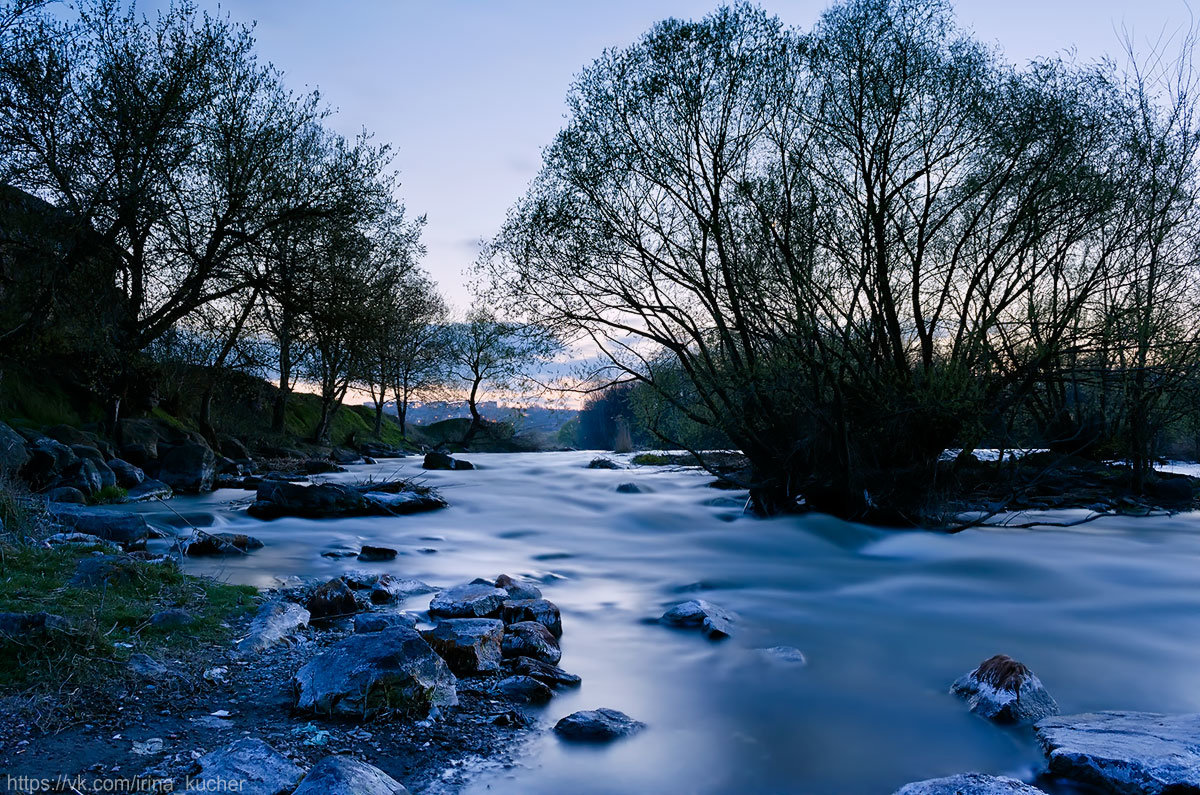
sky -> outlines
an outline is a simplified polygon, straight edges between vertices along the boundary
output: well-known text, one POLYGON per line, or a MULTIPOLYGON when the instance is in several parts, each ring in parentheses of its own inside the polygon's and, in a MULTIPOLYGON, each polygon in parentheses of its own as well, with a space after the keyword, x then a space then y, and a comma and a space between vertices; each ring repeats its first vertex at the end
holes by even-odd
MULTIPOLYGON (((343 134, 353 135, 364 127, 394 145, 402 182, 401 194, 410 212, 427 216, 425 265, 452 303, 461 308, 470 303, 463 272, 475 258, 479 240, 490 238, 537 171, 542 150, 564 124, 565 98, 574 75, 608 47, 630 44, 660 18, 699 18, 717 5, 717 0, 357 0, 223 0, 218 7, 237 21, 255 22, 260 54, 284 71, 292 89, 317 88, 336 113, 329 124, 343 134)), ((1191 25, 1191 12, 1182 0, 961 0, 954 3, 959 21, 984 42, 998 45, 1012 63, 1073 50, 1081 60, 1090 61, 1119 50, 1120 30, 1129 29, 1140 44, 1191 25)), ((762 0, 761 6, 792 26, 808 29, 828 4, 822 0, 762 0)), ((165 0, 142 1, 144 11, 165 4, 165 0)), ((202 0, 198 5, 215 11, 219 4, 202 0)))

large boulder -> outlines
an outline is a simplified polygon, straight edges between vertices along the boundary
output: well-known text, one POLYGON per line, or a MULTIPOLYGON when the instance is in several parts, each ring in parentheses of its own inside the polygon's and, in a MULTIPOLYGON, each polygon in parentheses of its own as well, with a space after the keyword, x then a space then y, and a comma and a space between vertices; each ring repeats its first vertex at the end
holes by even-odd
POLYGON ((318 484, 302 484, 279 480, 263 480, 258 487, 255 501, 248 510, 251 515, 261 519, 272 519, 283 516, 294 516, 308 518, 334 518, 343 517, 405 514, 445 507, 446 503, 433 492, 399 491, 395 493, 375 492, 364 492, 346 485, 330 483, 318 484))
POLYGON ((135 488, 145 480, 145 474, 142 469, 120 458, 115 458, 108 461, 107 465, 114 474, 117 485, 126 489, 135 488))
POLYGON ((74 531, 99 537, 106 540, 124 544, 132 544, 157 535, 141 514, 98 507, 89 507, 66 503, 53 503, 48 506, 50 516, 56 524, 74 531))
POLYGON ((193 442, 188 442, 171 448, 162 458, 157 478, 179 493, 194 494, 211 491, 217 470, 217 459, 212 450, 206 445, 193 442))
MULTIPOLYGON (((74 488, 89 496, 95 496, 105 486, 105 479, 96 463, 89 459, 80 459, 62 471, 60 484, 66 486, 74 488)), ((109 470, 109 477, 115 484, 115 478, 109 470)))
POLYGON ((499 672, 502 657, 501 644, 505 629, 502 621, 491 619, 448 619, 439 622, 433 629, 421 634, 429 644, 447 663, 451 670, 458 676, 472 676, 499 672))
POLYGON ((431 616, 441 618, 471 618, 490 617, 498 614, 504 601, 509 597, 505 590, 481 583, 467 583, 446 589, 438 593, 431 602, 429 612, 431 616))
POLYGON ((430 647, 416 630, 405 627, 395 627, 387 630, 352 635, 337 643, 302 667, 293 679, 297 708, 304 711, 350 718, 369 719, 379 714, 396 712, 407 715, 423 716, 433 709, 457 705, 456 679, 446 664, 430 647))
POLYGON ((584 742, 605 742, 633 734, 645 728, 645 724, 619 711, 607 708, 575 712, 561 719, 554 727, 554 731, 563 739, 584 742))
POLYGON ((971 712, 999 724, 1016 725, 1028 725, 1059 712, 1058 705, 1046 690, 1041 681, 1023 664, 1005 655, 995 655, 952 684, 951 692, 967 701, 971 712))
POLYGON ((660 622, 671 626, 684 627, 699 627, 706 636, 715 640, 729 637, 733 632, 734 614, 719 606, 701 599, 687 601, 674 606, 662 615, 660 622))
POLYGON ((24 478, 39 487, 55 482, 72 467, 78 463, 78 458, 66 445, 44 436, 36 439, 33 444, 27 447, 28 459, 21 472, 24 478))
POLYGON ((152 420, 146 419, 123 419, 118 421, 116 437, 122 458, 144 469, 150 463, 157 460, 159 455, 158 446, 161 438, 157 424, 152 420))
POLYGON ((0 474, 14 474, 20 471, 29 460, 30 456, 26 446, 25 439, 7 424, 0 422, 0 474))
POLYGON ((501 617, 505 624, 513 624, 526 621, 532 621, 542 624, 556 637, 562 637, 562 623, 559 608, 553 603, 544 599, 524 599, 516 600, 510 599, 503 602, 501 608, 501 617))
POLYGON ((189 786, 203 792, 222 792, 235 791, 244 795, 284 795, 291 792, 304 776, 304 771, 266 743, 256 738, 245 737, 227 746, 204 755, 198 761, 199 772, 189 780, 189 786), (230 786, 236 786, 237 790, 230 790, 230 786))
POLYGON ((86 446, 97 447, 99 438, 94 434, 82 430, 66 424, 59 424, 45 429, 44 435, 70 447, 78 446, 86 446))
POLYGON ((432 451, 426 454, 422 465, 424 469, 431 470, 474 470, 474 465, 467 461, 454 458, 444 452, 436 451, 432 451))
POLYGON ((911 783, 900 788, 894 795, 1046 795, 1043 791, 1018 780, 1006 777, 997 777, 976 773, 969 773, 911 783))
POLYGON ((71 449, 81 461, 91 461, 100 479, 101 488, 110 488, 118 485, 115 473, 106 463, 104 456, 95 446, 87 445, 72 445, 71 449))
POLYGON ((375 767, 347 756, 329 756, 321 760, 312 768, 292 795, 409 795, 409 791, 400 783, 375 767))
POLYGON ((1047 757, 1051 774, 1101 788, 1105 791, 1125 795, 1163 795, 1200 792, 1200 714, 1167 715, 1154 713, 1106 711, 1102 712, 1045 718, 1036 724, 1035 731, 1047 757))
POLYGON ((238 641, 235 646, 236 651, 242 654, 252 653, 264 650, 282 641, 308 625, 310 620, 310 613, 299 605, 291 602, 281 601, 273 601, 264 604, 260 607, 251 623, 247 636, 238 641))
POLYGON ((562 653, 554 636, 547 628, 540 623, 532 621, 523 621, 506 626, 501 646, 504 657, 529 657, 551 664, 556 664, 560 661, 562 653))

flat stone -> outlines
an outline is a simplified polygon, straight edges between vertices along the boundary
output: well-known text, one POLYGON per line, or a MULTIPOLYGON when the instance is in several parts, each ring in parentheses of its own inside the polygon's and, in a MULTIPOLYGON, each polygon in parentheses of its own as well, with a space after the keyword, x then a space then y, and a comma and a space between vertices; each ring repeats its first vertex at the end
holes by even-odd
POLYGON ((69 503, 52 503, 47 506, 50 518, 57 524, 72 531, 88 534, 121 544, 131 544, 154 537, 156 533, 152 530, 143 515, 139 514, 105 508, 82 506, 69 503))
POLYGON ((226 747, 206 754, 197 761, 200 771, 191 781, 196 791, 211 792, 228 792, 235 781, 240 795, 284 795, 291 792, 304 775, 303 770, 264 742, 256 738, 245 737, 226 747))
POLYGON ((468 583, 443 590, 434 597, 430 605, 429 612, 431 616, 445 618, 471 618, 490 617, 498 614, 502 604, 508 597, 508 592, 485 584, 468 583))
POLYGON ((714 640, 728 638, 733 632, 734 614, 719 606, 702 599, 696 599, 677 604, 664 613, 660 619, 662 623, 672 626, 683 627, 699 627, 706 636, 714 640))
POLYGON ((998 777, 976 773, 969 773, 911 783, 897 790, 893 795, 1046 795, 1043 791, 1018 780, 1006 777, 998 777))
POLYGON ((525 621, 509 625, 505 629, 501 646, 504 657, 530 657, 551 664, 557 664, 561 658, 561 650, 553 634, 541 623, 530 621, 525 621))
POLYGON ((362 613, 355 616, 354 623, 354 633, 378 632, 398 626, 412 628, 416 626, 417 617, 404 613, 362 613))
POLYGON ((561 719, 554 727, 554 731, 563 739, 584 742, 605 742, 631 735, 645 728, 645 724, 635 720, 621 712, 607 708, 575 712, 561 719))
POLYGON ((1052 774, 1126 795, 1171 795, 1175 793, 1200 792, 1200 713, 1171 715, 1142 712, 1107 711, 1046 718, 1036 724, 1035 731, 1045 753, 1052 774))
POLYGON ((512 624, 524 621, 534 621, 543 625, 556 637, 561 637, 563 632, 560 610, 554 603, 544 599, 526 599, 516 600, 510 599, 503 602, 501 608, 501 617, 505 624, 512 624))
POLYGON ((292 795, 409 795, 409 791, 400 783, 376 767, 350 757, 338 755, 326 757, 313 766, 292 795))
POLYGON ((506 629, 502 621, 491 619, 448 619, 440 621, 433 629, 421 634, 431 647, 444 659, 455 674, 461 676, 470 676, 499 672, 502 657, 501 642, 506 629))
POLYGON ((236 643, 235 648, 237 652, 244 654, 262 651, 282 641, 310 623, 310 612, 296 603, 279 600, 264 603, 259 609, 251 623, 247 636, 236 643))
POLYGON ((57 533, 47 537, 46 542, 53 547, 95 547, 118 553, 120 549, 118 544, 90 534, 72 532, 70 533, 57 533))
POLYGON ((519 703, 538 704, 547 703, 553 696, 553 692, 546 684, 532 677, 521 675, 514 675, 501 680, 496 685, 496 690, 511 700, 519 703))
POLYGON ((1014 725, 1028 725, 1059 712, 1058 705, 1049 694, 1038 677, 1024 665, 1004 655, 996 655, 980 664, 977 668, 960 678, 952 685, 951 693, 965 699, 971 712, 999 724, 1014 725))

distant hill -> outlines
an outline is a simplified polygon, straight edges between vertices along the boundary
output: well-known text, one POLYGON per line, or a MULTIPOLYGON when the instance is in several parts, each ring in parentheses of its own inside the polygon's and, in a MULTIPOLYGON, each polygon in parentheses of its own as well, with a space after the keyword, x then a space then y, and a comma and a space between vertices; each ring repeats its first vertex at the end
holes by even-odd
MULTIPOLYGON (((565 424, 578 415, 578 410, 552 408, 534 405, 525 407, 518 407, 503 405, 495 401, 479 403, 480 413, 490 421, 511 423, 517 432, 538 432, 555 433, 565 424)), ((426 426, 446 420, 468 418, 470 414, 465 402, 437 401, 411 404, 408 411, 407 421, 413 425, 426 426)), ((393 415, 397 413, 394 403, 389 402, 385 407, 385 412, 393 415)))

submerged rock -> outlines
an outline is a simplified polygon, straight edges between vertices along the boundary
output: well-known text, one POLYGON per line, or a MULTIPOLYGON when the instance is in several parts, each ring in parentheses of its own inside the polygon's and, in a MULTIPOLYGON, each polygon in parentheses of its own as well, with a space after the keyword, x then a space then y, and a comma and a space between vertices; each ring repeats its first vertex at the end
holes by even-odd
POLYGON ((618 470, 625 468, 619 464, 605 457, 598 457, 591 460, 586 468, 593 469, 618 470))
POLYGON ((616 488, 616 492, 624 494, 638 494, 651 493, 650 489, 633 482, 621 483, 616 488))
POLYGON ((703 599, 687 601, 674 606, 662 615, 659 621, 670 626, 685 627, 699 627, 706 636, 712 639, 724 639, 733 634, 734 614, 703 599))
POLYGON ((432 648, 446 661, 452 672, 459 676, 469 676, 499 672, 502 657, 501 642, 506 628, 501 621, 493 619, 448 619, 440 621, 433 629, 421 634, 432 648))
POLYGON ((363 545, 358 555, 358 559, 363 562, 384 562, 394 560, 397 556, 397 550, 385 547, 380 547, 367 545, 363 545))
POLYGON ((802 651, 794 647, 788 646, 774 646, 776 647, 763 648, 758 650, 763 657, 770 661, 793 665, 802 666, 807 664, 806 658, 802 651))
POLYGON ((605 742, 633 734, 645 728, 645 724, 631 718, 622 712, 607 708, 575 712, 561 719, 554 727, 554 731, 561 737, 568 740, 589 742, 605 742))
POLYGON ((433 451, 426 454, 422 465, 424 469, 431 470, 471 470, 475 469, 474 465, 467 461, 454 458, 443 452, 437 451, 433 451))
POLYGON ((304 776, 303 770, 263 741, 256 738, 245 737, 224 748, 206 754, 198 760, 199 773, 191 779, 191 786, 201 792, 228 792, 230 786, 238 786, 237 792, 247 795, 283 795, 292 791, 304 776))
POLYGON ((561 658, 561 651, 553 633, 540 623, 532 621, 524 621, 509 625, 505 629, 501 646, 504 657, 530 657, 546 663, 557 664, 561 658))
POLYGON ((553 698, 553 691, 544 683, 534 678, 523 675, 514 675, 499 681, 496 686, 496 690, 517 703, 544 704, 553 698))
POLYGON ((508 593, 504 590, 480 583, 467 583, 442 590, 431 601, 429 612, 431 616, 443 618, 473 618, 490 617, 498 614, 502 604, 508 597, 508 593))
POLYGON ((261 606, 251 623, 248 635, 236 643, 235 649, 242 654, 261 651, 283 640, 309 624, 310 618, 309 612, 298 604, 284 601, 272 601, 261 606))
POLYGON ((556 637, 561 637, 563 632, 560 612, 558 607, 546 599, 535 599, 505 600, 501 607, 501 617, 505 624, 512 624, 525 621, 534 621, 543 625, 556 637))
POLYGON ((1046 795, 1043 791, 1018 780, 1006 777, 997 777, 976 773, 969 773, 911 783, 897 790, 893 795, 1046 795))
POLYGON ((1045 717, 1058 714, 1058 705, 1046 690, 1040 680, 1023 664, 1005 655, 996 655, 980 664, 977 668, 959 679, 952 685, 951 692, 966 700, 971 712, 997 723, 1023 725, 1035 723, 1045 717))
POLYGON ((409 791, 401 784, 378 768, 347 756, 328 756, 318 762, 309 772, 292 795, 409 795, 409 791))
POLYGON ((387 630, 353 635, 337 643, 302 667, 293 679, 297 708, 304 711, 350 718, 369 719, 382 713, 395 712, 423 717, 431 707, 448 707, 458 704, 455 676, 414 628, 395 627, 387 630))
POLYGON ((578 675, 568 673, 558 666, 525 656, 520 656, 505 660, 504 664, 507 670, 516 675, 522 675, 531 677, 553 687, 578 687, 582 680, 578 675))
POLYGON ((1200 792, 1200 714, 1167 715, 1154 713, 1108 711, 1047 718, 1036 724, 1035 731, 1047 757, 1051 774, 1099 787, 1124 795, 1169 795, 1175 793, 1200 792))

